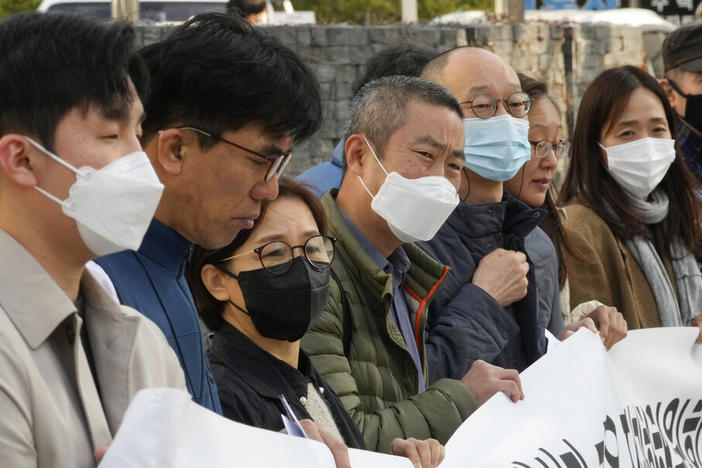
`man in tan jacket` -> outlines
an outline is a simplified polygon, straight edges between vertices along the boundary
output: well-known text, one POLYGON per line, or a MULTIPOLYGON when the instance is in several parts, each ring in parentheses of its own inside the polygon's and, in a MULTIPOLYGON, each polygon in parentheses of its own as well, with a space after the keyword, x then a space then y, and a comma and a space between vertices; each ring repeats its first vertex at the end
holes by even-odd
POLYGON ((139 245, 164 189, 139 144, 143 109, 136 90, 143 82, 130 60, 134 33, 122 23, 98 23, 78 16, 29 14, 14 16, 0 22, 0 230, 0 465, 4 467, 95 467, 95 452, 110 444, 132 396, 141 388, 163 386, 185 389, 184 378, 177 359, 157 326, 130 308, 117 305, 83 267, 89 259, 139 245))

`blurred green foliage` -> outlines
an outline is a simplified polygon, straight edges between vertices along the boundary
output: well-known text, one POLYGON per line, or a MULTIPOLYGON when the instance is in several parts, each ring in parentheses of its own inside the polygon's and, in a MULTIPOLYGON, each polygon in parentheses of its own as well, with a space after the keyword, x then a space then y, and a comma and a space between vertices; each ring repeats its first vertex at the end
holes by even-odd
POLYGON ((41 2, 41 0, 0 0, 0 17, 10 15, 16 13, 35 10, 41 2))
MULTIPOLYGON (((401 0, 294 0, 293 3, 296 10, 315 10, 318 23, 329 23, 346 22, 358 24, 379 24, 400 22, 401 16, 401 0)), ((417 0, 419 17, 421 21, 427 21, 437 16, 461 10, 494 10, 494 0, 417 0)))
MULTIPOLYGON (((330 23, 347 22, 357 24, 382 24, 399 22, 401 18, 401 0, 294 0, 293 4, 297 10, 315 10, 318 23, 330 23)), ((437 16, 461 10, 494 10, 494 0, 417 0, 420 20, 427 21, 437 16)), ((42 0, 0 0, 0 17, 20 12, 35 10, 42 0)))

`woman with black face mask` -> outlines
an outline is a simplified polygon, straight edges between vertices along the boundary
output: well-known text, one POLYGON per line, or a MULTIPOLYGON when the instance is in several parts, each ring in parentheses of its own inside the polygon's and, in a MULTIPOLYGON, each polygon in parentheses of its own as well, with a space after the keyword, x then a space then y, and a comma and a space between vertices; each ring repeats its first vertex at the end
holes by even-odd
MULTIPOLYGON (((264 206, 252 230, 241 232, 230 245, 218 250, 195 249, 186 275, 200 316, 209 329, 215 332, 209 357, 225 417, 246 424, 276 431, 283 429, 281 414, 287 414, 279 396, 283 396, 299 419, 311 419, 329 433, 343 440, 348 447, 364 449, 365 445, 361 434, 338 398, 312 366, 309 359, 300 348, 300 339, 325 307, 330 277, 330 265, 334 257, 334 238, 324 235, 326 221, 323 209, 317 197, 301 185, 286 179, 280 179, 278 198, 264 206)), ((444 449, 437 440, 395 439, 391 446, 393 455, 408 456, 417 467, 434 468, 444 458, 444 449)))
POLYGON ((328 432, 343 440, 349 447, 364 448, 362 436, 336 396, 312 367, 308 358, 300 349, 300 340, 309 326, 325 306, 329 282, 329 267, 334 255, 334 239, 322 234, 325 223, 323 211, 316 197, 291 181, 280 180, 280 197, 267 205, 252 230, 241 232, 230 245, 218 250, 195 249, 188 270, 188 279, 200 316, 208 327, 215 332, 209 356, 225 416, 239 422, 276 431, 283 429, 281 414, 286 414, 280 395, 284 396, 298 418, 314 420, 328 432))

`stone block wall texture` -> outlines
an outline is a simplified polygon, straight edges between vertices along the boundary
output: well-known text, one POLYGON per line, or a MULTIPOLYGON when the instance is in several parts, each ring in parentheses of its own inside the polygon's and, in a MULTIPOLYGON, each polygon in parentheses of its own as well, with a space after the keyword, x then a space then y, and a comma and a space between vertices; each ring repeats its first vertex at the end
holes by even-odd
MULTIPOLYGON (((342 135, 354 85, 364 72, 364 64, 371 55, 401 40, 411 41, 441 52, 461 45, 474 45, 489 49, 501 56, 518 71, 547 82, 563 111, 564 138, 572 127, 582 95, 588 84, 604 69, 625 64, 642 65, 646 59, 646 52, 659 50, 664 36, 627 26, 617 26, 602 24, 582 24, 530 22, 513 24, 498 23, 463 26, 447 26, 397 25, 366 27, 341 25, 270 26, 265 29, 299 54, 315 72, 319 80, 324 112, 324 125, 311 139, 296 148, 287 174, 293 176, 316 164, 329 160, 332 150, 342 135)), ((155 42, 166 36, 173 27, 136 24, 138 40, 143 45, 155 42)))

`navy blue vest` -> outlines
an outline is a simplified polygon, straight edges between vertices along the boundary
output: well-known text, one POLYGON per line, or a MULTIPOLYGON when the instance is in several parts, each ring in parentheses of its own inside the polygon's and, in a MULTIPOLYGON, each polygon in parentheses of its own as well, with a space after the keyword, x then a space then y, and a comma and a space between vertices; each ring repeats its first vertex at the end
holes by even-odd
POLYGON ((120 302, 133 308, 140 312, 158 325, 176 354, 184 371, 187 388, 196 403, 222 415, 221 405, 202 340, 200 324, 193 299, 184 276, 184 270, 193 246, 176 231, 154 219, 151 224, 138 251, 125 251, 100 258, 96 260, 110 278, 117 292, 120 302))

